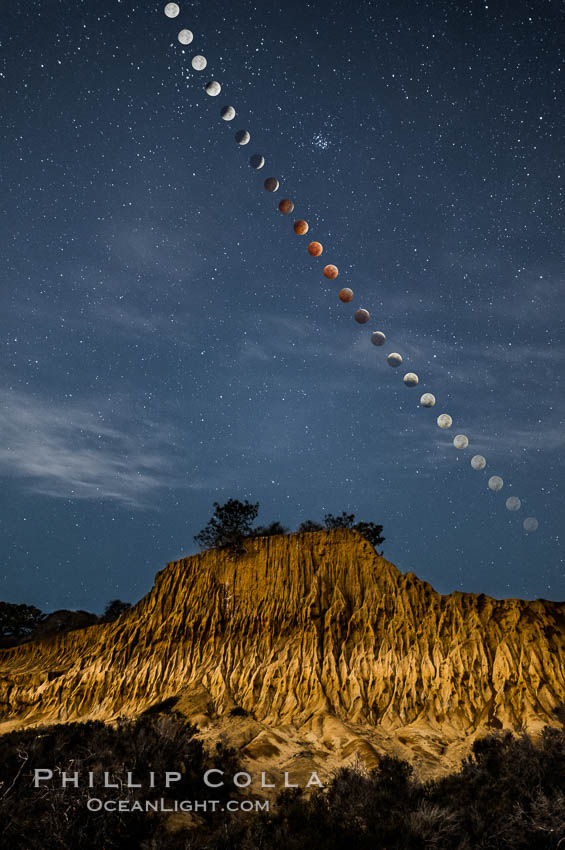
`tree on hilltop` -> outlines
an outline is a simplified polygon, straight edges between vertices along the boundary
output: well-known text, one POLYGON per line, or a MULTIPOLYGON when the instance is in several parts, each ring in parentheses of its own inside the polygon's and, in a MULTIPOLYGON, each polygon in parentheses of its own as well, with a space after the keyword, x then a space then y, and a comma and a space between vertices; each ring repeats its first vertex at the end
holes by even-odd
POLYGON ((289 533, 289 529, 283 527, 279 521, 275 521, 266 526, 258 526, 252 531, 251 536, 255 537, 264 536, 285 535, 289 533))
POLYGON ((217 501, 213 503, 214 513, 207 524, 193 539, 203 549, 219 548, 229 550, 233 556, 245 551, 242 541, 253 534, 252 524, 258 515, 259 503, 252 504, 247 501, 243 502, 235 499, 231 499, 221 506, 217 501))

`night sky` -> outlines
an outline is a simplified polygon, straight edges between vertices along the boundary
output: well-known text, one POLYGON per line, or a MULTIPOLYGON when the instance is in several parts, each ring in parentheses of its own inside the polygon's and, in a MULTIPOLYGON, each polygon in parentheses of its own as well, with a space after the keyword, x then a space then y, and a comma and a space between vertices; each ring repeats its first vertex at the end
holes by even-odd
POLYGON ((288 527, 344 510, 384 526, 384 555, 404 571, 411 570, 441 591, 464 590, 502 596, 565 599, 565 570, 560 538, 565 514, 564 271, 564 6, 557 0, 478 2, 383 0, 379 2, 180 2, 180 16, 167 19, 161 3, 132 0, 19 0, 2 9, 0 377, 2 600, 34 604, 46 612, 63 607, 100 611, 113 597, 136 602, 166 562, 198 551, 192 539, 211 516, 213 502, 236 498, 260 503, 259 523, 279 520, 288 527), (312 259, 305 249, 312 238, 324 243, 323 257, 312 259), (435 417, 447 411, 455 421, 449 432, 438 429, 435 417), (472 471, 469 458, 479 452, 488 458, 485 471, 472 471), (341 304, 336 295, 343 285, 356 291, 353 304, 341 304), (284 217, 276 207, 283 196, 295 201, 294 213, 284 217), (220 97, 208 97, 203 88, 212 78, 223 85, 220 97), (470 447, 458 452, 451 443, 456 433, 468 434, 470 447), (185 26, 194 32, 193 44, 183 48, 176 35, 185 26), (521 524, 528 515, 539 519, 539 531, 526 535, 521 524), (400 370, 388 367, 385 357, 394 350, 405 358, 400 370), (513 494, 523 499, 520 512, 507 512, 504 500, 513 494), (388 343, 377 349, 369 340, 372 330, 384 330, 388 343), (249 167, 249 156, 259 151, 267 160, 260 172, 249 167), (420 386, 408 389, 401 379, 407 370, 419 374, 420 386), (280 191, 268 194, 262 184, 269 175, 280 179, 280 191), (293 233, 295 217, 310 221, 308 236, 293 233), (237 110, 233 122, 220 120, 220 108, 231 103, 237 110), (431 411, 418 406, 425 390, 438 398, 431 411), (492 473, 506 481, 499 494, 486 487, 492 473), (322 276, 326 262, 340 267, 336 282, 322 276), (352 319, 358 306, 372 313, 366 326, 352 319), (194 54, 207 56, 205 72, 191 69, 194 54), (240 128, 252 133, 247 147, 233 141, 240 128))

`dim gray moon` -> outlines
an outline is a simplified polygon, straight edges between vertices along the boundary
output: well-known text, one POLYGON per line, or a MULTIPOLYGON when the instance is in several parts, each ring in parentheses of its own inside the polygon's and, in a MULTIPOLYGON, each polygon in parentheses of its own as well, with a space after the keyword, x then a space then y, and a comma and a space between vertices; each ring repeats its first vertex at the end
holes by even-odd
POLYGON ((503 480, 500 476, 494 475, 489 478, 488 485, 489 489, 495 492, 499 491, 503 488, 504 484, 503 480))
POLYGON ((370 317, 369 311, 363 308, 360 308, 355 311, 354 315, 355 321, 361 324, 365 324, 369 321, 370 317))
POLYGON ((386 337, 384 333, 380 331, 374 331, 371 336, 371 343, 377 346, 383 346, 386 340, 386 337))
POLYGON ((400 354, 395 352, 391 352, 387 357, 387 364, 393 368, 399 367, 402 363, 402 358, 400 354))
POLYGON ((436 402, 435 396, 431 393, 425 393, 420 397, 420 402, 421 406, 426 408, 430 408, 434 406, 436 402))
POLYGON ((234 107, 230 105, 223 107, 221 111, 221 118, 225 121, 232 121, 236 114, 236 111, 234 107))
POLYGON ((205 57, 201 55, 196 55, 191 59, 191 64, 194 70, 201 71, 205 69, 207 65, 207 61, 205 57))
POLYGON ((468 436, 461 434, 457 434, 453 440, 453 444, 456 449, 464 449, 468 447, 469 443, 468 436))
POLYGON ((437 424, 440 429, 447 429, 451 427, 453 422, 452 418, 449 414, 440 414, 437 418, 437 424))
POLYGON ((537 519, 533 517, 529 517, 524 520, 523 525, 524 530, 529 533, 532 533, 538 530, 539 524, 537 519))
POLYGON ((483 470, 486 466, 486 460, 484 456, 480 455, 475 455, 471 460, 471 465, 474 470, 483 470))
POLYGON ((190 44, 193 40, 193 33, 188 29, 182 29, 178 34, 178 40, 181 44, 186 45, 190 44))
POLYGON ((521 506, 521 501, 518 497, 512 496, 506 500, 506 507, 509 511, 514 512, 520 510, 521 506))

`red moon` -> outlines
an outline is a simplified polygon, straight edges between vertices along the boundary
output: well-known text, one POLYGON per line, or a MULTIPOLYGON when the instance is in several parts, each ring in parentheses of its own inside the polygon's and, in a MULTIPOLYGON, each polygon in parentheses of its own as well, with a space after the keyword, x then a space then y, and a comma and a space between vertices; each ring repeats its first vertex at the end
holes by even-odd
POLYGON ((322 254, 323 250, 322 244, 316 241, 312 241, 308 246, 308 251, 310 255, 314 257, 318 257, 322 254))
POLYGON ((294 224, 294 230, 297 235, 305 235, 308 231, 309 227, 308 223, 304 220, 297 220, 294 224))
POLYGON ((324 268, 323 272, 327 279, 334 279, 338 277, 339 272, 337 267, 333 264, 329 264, 324 268))
POLYGON ((281 213, 286 214, 291 213, 294 209, 294 203, 289 199, 282 199, 280 202, 278 207, 281 213))
POLYGON ((344 288, 337 294, 340 300, 345 303, 352 302, 354 295, 353 291, 349 288, 344 288))

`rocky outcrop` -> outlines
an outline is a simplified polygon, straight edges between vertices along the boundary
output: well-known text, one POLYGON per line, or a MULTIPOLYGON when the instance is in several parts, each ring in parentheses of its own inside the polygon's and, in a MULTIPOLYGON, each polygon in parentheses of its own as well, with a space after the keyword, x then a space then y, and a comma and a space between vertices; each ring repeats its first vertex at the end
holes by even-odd
POLYGON ((340 530, 249 539, 245 555, 233 561, 217 549, 174 562, 157 574, 154 588, 118 620, 0 651, 0 732, 25 725, 135 715, 156 703, 176 696, 178 707, 201 728, 204 737, 229 739, 252 761, 330 768, 359 756, 370 767, 383 751, 413 759, 423 774, 453 767, 477 734, 504 727, 537 730, 547 723, 556 723, 554 708, 565 702, 565 604, 545 601, 502 600, 458 592, 442 596, 412 573, 402 574, 355 531, 340 530))

